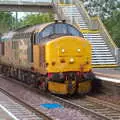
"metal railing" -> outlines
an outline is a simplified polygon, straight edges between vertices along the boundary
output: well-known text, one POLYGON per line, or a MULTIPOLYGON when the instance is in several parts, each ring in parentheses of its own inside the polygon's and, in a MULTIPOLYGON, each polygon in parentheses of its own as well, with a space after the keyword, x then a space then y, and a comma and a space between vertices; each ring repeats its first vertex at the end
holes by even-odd
POLYGON ((57 12, 58 19, 61 20, 66 20, 69 24, 70 20, 70 19, 64 15, 64 12, 60 6, 61 2, 61 0, 52 0, 52 5, 55 12, 56 14, 57 12))
POLYGON ((98 29, 100 32, 100 33, 103 37, 105 41, 109 46, 113 55, 116 57, 118 52, 117 51, 117 46, 116 46, 108 32, 100 18, 101 17, 93 17, 90 19, 92 19, 91 23, 93 30, 94 28, 94 27, 98 29))
POLYGON ((116 52, 117 56, 117 60, 119 65, 120 65, 120 48, 117 48, 117 52, 116 50, 117 54, 116 52))
POLYGON ((90 22, 91 24, 91 19, 86 10, 82 2, 83 1, 77 0, 75 0, 74 3, 79 11, 80 13, 83 17, 85 21, 88 25, 88 28, 91 29, 91 25, 90 22))

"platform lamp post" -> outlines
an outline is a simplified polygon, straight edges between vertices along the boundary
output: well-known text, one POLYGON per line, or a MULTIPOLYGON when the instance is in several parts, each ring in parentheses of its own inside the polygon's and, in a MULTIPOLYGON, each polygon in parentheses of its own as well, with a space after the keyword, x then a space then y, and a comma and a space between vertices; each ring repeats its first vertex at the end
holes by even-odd
POLYGON ((16 10, 15 15, 15 30, 17 28, 18 20, 18 12, 16 10))

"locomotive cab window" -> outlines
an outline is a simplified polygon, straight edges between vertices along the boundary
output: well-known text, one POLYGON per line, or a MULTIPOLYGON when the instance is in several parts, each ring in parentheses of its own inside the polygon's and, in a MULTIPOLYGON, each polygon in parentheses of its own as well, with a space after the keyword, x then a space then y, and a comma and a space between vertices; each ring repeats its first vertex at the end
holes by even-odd
POLYGON ((55 23, 51 24, 46 27, 40 32, 39 31, 39 35, 36 36, 38 36, 37 41, 38 42, 40 42, 40 39, 42 39, 49 36, 56 35, 62 35, 60 34, 65 35, 78 36, 83 37, 82 33, 73 26, 69 24, 65 23, 55 23))
POLYGON ((67 24, 62 24, 58 23, 60 24, 55 24, 55 34, 68 34, 67 29, 67 24))
POLYGON ((54 27, 55 26, 51 25, 49 26, 43 30, 42 34, 40 35, 43 37, 44 37, 54 34, 54 27))

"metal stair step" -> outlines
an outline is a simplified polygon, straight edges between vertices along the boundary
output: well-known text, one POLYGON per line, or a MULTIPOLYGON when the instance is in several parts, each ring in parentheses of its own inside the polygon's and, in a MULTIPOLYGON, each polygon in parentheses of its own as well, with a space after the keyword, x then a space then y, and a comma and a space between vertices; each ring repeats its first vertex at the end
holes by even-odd
MULTIPOLYGON (((104 40, 96 40, 94 39, 93 41, 92 39, 88 39, 90 42, 98 42, 99 43, 99 42, 102 42, 105 43, 104 40)), ((87 38, 86 38, 87 39, 87 38)))
POLYGON ((105 42, 97 41, 90 41, 90 40, 88 41, 92 44, 107 44, 105 42))
POLYGON ((100 43, 96 42, 91 42, 93 46, 94 45, 107 45, 105 43, 99 42, 100 43))
POLYGON ((93 35, 97 36, 97 35, 101 36, 100 33, 84 33, 84 35, 95 36, 93 35))
MULTIPOLYGON (((93 46, 93 49, 91 49, 97 52, 102 51, 103 52, 110 51, 109 47, 108 49, 101 49, 101 47, 99 47, 96 49, 97 48, 93 46)), ((106 47, 107 47, 107 46, 106 45, 106 47)))
POLYGON ((114 57, 93 57, 92 60, 106 60, 104 61, 108 60, 106 61, 112 61, 110 60, 115 61, 114 57))
POLYGON ((107 45, 105 44, 103 45, 93 45, 93 47, 104 47, 102 46, 107 47, 107 45))
POLYGON ((105 50, 110 48, 108 47, 103 47, 99 48, 101 47, 95 47, 97 48, 93 47, 92 50, 105 50))
POLYGON ((112 55, 111 54, 105 55, 107 54, 101 54, 103 55, 99 54, 93 54, 92 57, 112 57, 112 55))
POLYGON ((85 23, 79 23, 80 26, 84 25, 83 26, 85 25, 86 26, 88 25, 85 23))
POLYGON ((94 39, 100 39, 104 40, 103 37, 99 36, 90 36, 92 37, 88 36, 84 36, 85 38, 94 39))
POLYGON ((92 65, 99 65, 104 64, 108 65, 113 64, 117 64, 117 62, 96 62, 92 61, 92 65))
POLYGON ((92 59, 92 62, 94 60, 94 62, 115 62, 115 60, 114 59, 108 60, 110 59, 103 60, 101 59, 92 59))
POLYGON ((63 10, 64 14, 73 15, 78 15, 83 16, 79 13, 77 13, 74 11, 71 12, 67 11, 64 10, 64 12, 63 10))
POLYGON ((71 17, 72 17, 72 16, 76 18, 82 19, 84 18, 80 15, 76 15, 72 14, 71 15, 69 14, 65 14, 66 16, 71 17))

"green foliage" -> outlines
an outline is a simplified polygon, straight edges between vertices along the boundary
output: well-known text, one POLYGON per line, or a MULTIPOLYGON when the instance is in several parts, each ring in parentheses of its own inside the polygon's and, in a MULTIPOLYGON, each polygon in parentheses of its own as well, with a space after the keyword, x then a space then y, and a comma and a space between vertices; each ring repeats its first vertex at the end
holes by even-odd
POLYGON ((19 22, 19 26, 29 25, 42 24, 40 23, 52 22, 53 20, 53 15, 49 13, 45 14, 36 14, 28 15, 25 17, 24 18, 24 19, 19 22))
POLYGON ((0 30, 2 32, 3 32, 9 29, 11 29, 13 24, 15 20, 14 17, 13 17, 11 12, 0 12, 0 28, 3 28, 1 29, 0 30))
POLYGON ((96 15, 100 16, 104 23, 106 27, 112 38, 118 47, 120 47, 120 21, 119 23, 120 19, 120 0, 83 0, 85 6, 88 11, 89 15, 93 16, 97 16, 96 15))
POLYGON ((120 1, 118 0, 84 0, 85 7, 87 8, 88 12, 91 16, 93 16, 97 15, 101 17, 101 19, 105 19, 107 17, 111 16, 113 12, 113 11, 117 10, 118 6, 120 6, 119 3, 120 5, 120 1))
POLYGON ((108 31, 112 37, 117 46, 120 48, 120 21, 119 23, 120 19, 120 11, 116 10, 118 11, 114 11, 112 15, 110 15, 112 16, 104 20, 104 23, 107 28, 108 31))

